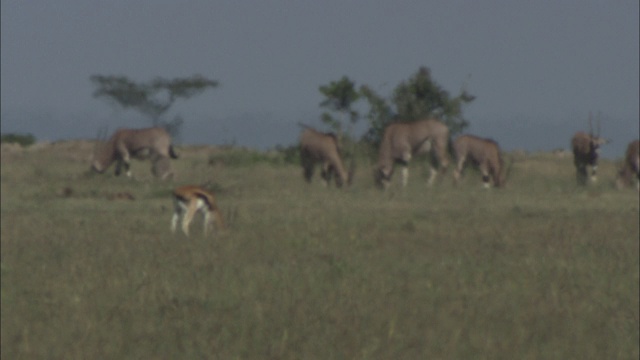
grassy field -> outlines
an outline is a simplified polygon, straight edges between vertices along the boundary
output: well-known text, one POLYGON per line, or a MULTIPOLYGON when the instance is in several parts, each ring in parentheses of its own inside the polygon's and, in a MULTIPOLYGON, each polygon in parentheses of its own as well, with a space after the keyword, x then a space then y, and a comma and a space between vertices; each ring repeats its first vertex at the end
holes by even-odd
POLYGON ((344 190, 303 183, 300 167, 283 163, 277 157, 196 147, 178 149, 182 157, 173 163, 177 176, 171 183, 151 179, 148 163, 134 162, 132 167, 136 180, 88 174, 87 146, 70 142, 50 145, 27 151, 3 151, 1 163, 1 355, 3 359, 558 359, 635 359, 639 358, 639 204, 636 190, 618 191, 613 186, 614 162, 601 161, 600 183, 580 190, 575 186, 572 159, 543 154, 517 155, 505 190, 482 190, 478 174, 470 170, 459 188, 453 188, 450 175, 432 189, 425 186, 425 168, 413 166, 407 189, 400 189, 398 177, 386 194, 374 188, 370 164, 360 162, 353 187, 344 190), (190 238, 169 232, 172 211, 169 193, 174 185, 210 183, 231 229, 205 238, 201 233, 201 222, 195 221, 190 238))

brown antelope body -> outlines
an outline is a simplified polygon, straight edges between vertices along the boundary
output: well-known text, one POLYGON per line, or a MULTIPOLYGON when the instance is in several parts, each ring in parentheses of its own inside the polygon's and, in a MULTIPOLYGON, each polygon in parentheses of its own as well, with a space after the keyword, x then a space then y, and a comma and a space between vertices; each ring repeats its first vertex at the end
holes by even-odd
POLYGON ((429 153, 431 157, 430 162, 430 176, 427 185, 432 185, 438 173, 438 166, 443 174, 446 170, 450 161, 447 152, 449 141, 449 129, 445 124, 435 119, 427 119, 408 123, 394 123, 387 126, 384 132, 379 151, 379 155, 374 177, 377 185, 383 188, 388 188, 393 173, 395 164, 400 164, 402 168, 402 184, 406 187, 408 180, 408 165, 413 156, 429 153))
POLYGON ((640 139, 630 142, 626 150, 624 161, 622 168, 619 170, 616 184, 619 189, 631 186, 634 178, 636 179, 636 186, 639 192, 640 190, 640 139))
POLYGON ((214 220, 219 229, 225 229, 225 224, 222 215, 216 203, 215 198, 213 193, 199 186, 191 185, 179 187, 173 191, 174 209, 174 213, 171 222, 171 228, 172 232, 176 232, 177 224, 182 216, 182 229, 185 235, 189 236, 189 227, 195 214, 199 212, 203 214, 204 220, 204 225, 203 234, 206 234, 210 225, 213 225, 214 220))
POLYGON ((170 177, 171 172, 168 168, 168 159, 172 158, 176 160, 177 156, 171 144, 171 138, 169 134, 164 128, 158 127, 151 128, 137 129, 119 129, 113 134, 109 140, 97 146, 92 163, 92 169, 100 174, 106 171, 113 162, 117 162, 115 172, 116 177, 120 175, 122 168, 126 171, 127 176, 131 177, 130 164, 131 158, 141 159, 139 160, 152 159, 154 175, 164 178, 170 177), (162 164, 162 173, 156 171, 156 164, 162 164))
POLYGON ((597 123, 597 133, 594 135, 592 120, 592 114, 589 112, 589 133, 581 131, 575 133, 571 141, 571 146, 574 157, 574 165, 576 169, 576 180, 579 185, 586 185, 589 177, 593 184, 597 181, 597 177, 598 159, 601 145, 607 144, 609 141, 600 137, 600 122, 598 118, 597 123), (591 169, 591 175, 589 176, 589 166, 591 169))
POLYGON ((320 163, 321 171, 321 176, 323 180, 323 184, 327 185, 335 174, 335 183, 337 187, 341 187, 344 183, 351 184, 352 174, 347 172, 343 164, 336 135, 332 133, 323 133, 311 128, 305 126, 300 136, 300 154, 304 177, 307 182, 311 181, 316 165, 320 163))
POLYGON ((586 185, 590 166, 591 170, 590 178, 592 183, 597 181, 598 156, 599 157, 600 146, 607 143, 607 141, 592 134, 588 134, 581 131, 574 135, 571 142, 571 146, 574 157, 574 165, 576 169, 576 180, 579 185, 586 185))
POLYGON ((482 181, 485 188, 489 188, 492 182, 494 187, 499 187, 503 186, 505 179, 503 173, 503 161, 498 143, 491 139, 486 139, 471 135, 462 135, 455 140, 453 145, 457 163, 454 175, 455 182, 458 183, 466 164, 470 162, 478 166, 482 175, 482 181))

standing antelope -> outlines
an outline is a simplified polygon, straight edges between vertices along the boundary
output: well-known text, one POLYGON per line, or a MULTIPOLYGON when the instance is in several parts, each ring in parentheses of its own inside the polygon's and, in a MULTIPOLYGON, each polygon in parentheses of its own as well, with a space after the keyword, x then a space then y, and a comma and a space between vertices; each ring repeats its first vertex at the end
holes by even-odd
POLYGON ((345 183, 350 186, 352 178, 352 170, 348 173, 345 169, 340 154, 340 149, 336 135, 333 133, 323 133, 302 124, 305 128, 300 135, 300 152, 301 162, 304 172, 304 177, 307 182, 311 182, 316 164, 320 163, 321 167, 321 176, 323 180, 323 184, 327 185, 335 173, 335 181, 336 187, 340 187, 345 183))
POLYGON ((616 179, 616 184, 619 189, 630 186, 635 176, 637 179, 636 185, 639 192, 640 190, 640 140, 636 140, 629 143, 626 151, 623 166, 619 171, 617 181, 616 179))
POLYGON ((182 216, 182 229, 185 235, 189 236, 189 226, 194 216, 198 212, 202 212, 204 219, 204 226, 203 235, 207 233, 209 225, 213 225, 215 219, 218 228, 225 229, 225 224, 223 218, 214 198, 214 194, 207 190, 199 186, 192 185, 180 186, 173 191, 174 209, 174 213, 171 222, 171 229, 174 234, 179 220, 182 216))
POLYGON ((491 181, 495 187, 502 187, 505 179, 502 173, 503 167, 503 162, 499 146, 493 139, 486 139, 471 135, 462 135, 455 140, 453 144, 457 165, 453 175, 457 185, 467 162, 470 161, 479 167, 482 175, 482 180, 484 188, 490 188, 491 181))
POLYGON ((119 176, 123 167, 124 167, 127 176, 131 178, 130 163, 131 158, 136 158, 142 160, 150 158, 154 164, 153 171, 155 175, 164 179, 168 177, 172 174, 168 167, 168 158, 177 158, 171 143, 171 138, 168 132, 164 128, 158 127, 138 129, 118 129, 107 142, 97 145, 92 164, 92 169, 99 173, 103 173, 115 160, 117 163, 114 175, 119 176), (156 171, 156 164, 163 164, 163 173, 161 174, 156 171))
POLYGON ((588 171, 587 167, 591 166, 591 182, 597 182, 597 162, 599 154, 599 150, 600 146, 608 143, 609 141, 599 137, 600 133, 600 126, 598 120, 597 127, 597 135, 594 135, 591 117, 589 113, 589 122, 590 130, 589 134, 582 131, 577 132, 572 138, 571 145, 574 156, 574 164, 576 168, 576 180, 579 185, 587 185, 588 171))
POLYGON ((374 177, 377 185, 385 189, 389 186, 395 163, 402 164, 402 184, 406 187, 408 180, 408 164, 413 156, 427 153, 431 154, 430 169, 430 176, 427 185, 432 185, 438 173, 436 166, 440 167, 441 173, 445 172, 449 162, 447 151, 449 142, 449 129, 445 124, 435 119, 428 119, 407 123, 393 123, 387 126, 384 132, 379 151, 379 157, 374 177))

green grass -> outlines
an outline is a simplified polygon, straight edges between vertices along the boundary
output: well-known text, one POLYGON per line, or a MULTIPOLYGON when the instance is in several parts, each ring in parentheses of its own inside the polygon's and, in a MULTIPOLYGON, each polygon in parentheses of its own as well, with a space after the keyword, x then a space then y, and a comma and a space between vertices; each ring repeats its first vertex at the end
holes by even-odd
POLYGON ((599 184, 580 189, 574 185, 572 161, 541 154, 515 161, 506 189, 484 191, 477 173, 469 170, 461 186, 452 187, 450 175, 432 189, 425 186, 424 168, 413 166, 407 189, 400 189, 398 177, 386 194, 374 188, 370 165, 360 161, 354 185, 343 191, 305 183, 297 166, 250 160, 237 167, 224 161, 209 163, 213 153, 183 149, 180 159, 172 163, 177 175, 172 183, 152 180, 148 163, 133 162, 132 169, 138 180, 86 174, 89 164, 49 150, 2 157, 1 238, 2 358, 86 359, 91 358, 179 359, 637 359, 639 355, 639 256, 638 195, 634 190, 616 191, 613 187, 614 163, 601 162, 599 184), (206 238, 201 235, 201 222, 195 221, 190 239, 169 233, 172 186, 207 182, 212 186, 231 229, 206 238), (109 200, 110 193, 130 192, 136 200, 109 200))

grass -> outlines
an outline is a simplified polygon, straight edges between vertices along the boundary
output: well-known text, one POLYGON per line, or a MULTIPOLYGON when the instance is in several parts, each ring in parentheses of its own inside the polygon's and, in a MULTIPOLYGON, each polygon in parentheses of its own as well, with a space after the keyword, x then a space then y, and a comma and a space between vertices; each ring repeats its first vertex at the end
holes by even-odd
POLYGON ((386 194, 375 189, 369 167, 360 161, 353 187, 342 191, 304 182, 299 167, 280 163, 247 161, 236 167, 220 154, 201 150, 182 149, 181 158, 173 163, 177 175, 173 183, 152 180, 147 163, 134 162, 132 169, 138 180, 86 174, 88 164, 59 151, 37 151, 2 157, 1 238, 2 358, 85 359, 89 358, 326 359, 635 359, 639 357, 639 262, 638 193, 613 190, 614 164, 604 161, 600 164, 601 183, 582 189, 575 187, 571 159, 560 159, 541 153, 514 162, 507 189, 483 191, 478 174, 469 170, 459 188, 452 187, 450 178, 428 190, 422 167, 412 166, 408 188, 400 190, 398 178, 386 194), (211 237, 201 237, 201 222, 194 223, 191 238, 170 234, 171 202, 168 193, 174 185, 208 182, 212 186, 231 229, 211 237), (110 193, 131 193, 136 200, 110 200, 110 193))

